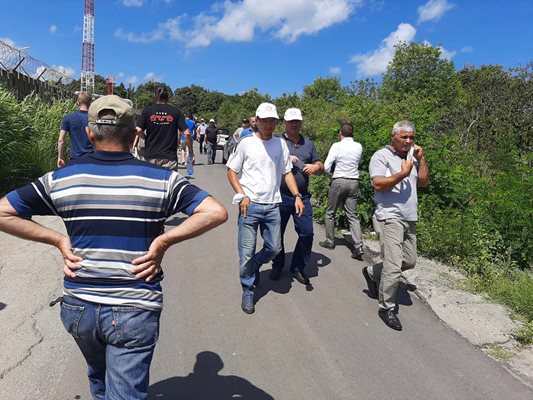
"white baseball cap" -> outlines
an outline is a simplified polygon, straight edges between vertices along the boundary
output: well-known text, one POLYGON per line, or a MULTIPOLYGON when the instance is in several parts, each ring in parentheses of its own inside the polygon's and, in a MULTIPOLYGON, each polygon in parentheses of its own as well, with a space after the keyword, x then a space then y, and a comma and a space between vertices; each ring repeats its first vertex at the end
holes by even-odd
POLYGON ((214 119, 210 119, 209 122, 213 122, 214 124, 215 120, 214 119))
POLYGON ((279 119, 279 117, 277 113, 276 106, 273 104, 264 102, 259 105, 256 111, 256 116, 263 119, 264 118, 272 118, 279 119))
POLYGON ((302 121, 303 119, 301 110, 297 108, 291 108, 287 109, 284 115, 284 120, 287 121, 297 120, 302 121))

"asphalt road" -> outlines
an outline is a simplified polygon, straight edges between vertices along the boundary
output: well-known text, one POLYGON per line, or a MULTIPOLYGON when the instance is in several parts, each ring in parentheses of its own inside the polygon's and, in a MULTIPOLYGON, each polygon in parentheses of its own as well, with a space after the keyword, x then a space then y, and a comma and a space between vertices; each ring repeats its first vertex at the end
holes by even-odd
MULTIPOLYGON (((399 317, 405 328, 400 333, 386 327, 377 315, 377 302, 365 294, 366 287, 361 271, 364 263, 351 259, 348 247, 338 246, 333 252, 317 246, 324 234, 323 226, 315 225, 315 242, 311 264, 308 268, 312 288, 291 280, 287 270, 278 282, 268 280, 269 265, 263 266, 255 314, 247 315, 240 310, 241 290, 238 278, 236 207, 231 205, 232 191, 226 178, 226 168, 223 164, 206 165, 205 155, 198 155, 194 183, 207 190, 228 208, 230 217, 226 224, 198 238, 171 248, 164 258, 165 279, 163 283, 165 300, 160 336, 151 370, 150 399, 274 399, 278 400, 373 399, 453 399, 508 400, 533 398, 531 390, 514 378, 496 362, 486 356, 439 320, 433 312, 408 292, 402 291, 399 301, 399 317)), ((53 390, 41 390, 41 393, 54 393, 45 398, 67 400, 90 399, 83 359, 66 334, 57 333, 54 361, 57 373, 49 382, 53 390)), ((296 236, 290 222, 286 237, 287 259, 291 257, 296 236)), ((51 374, 49 365, 34 365, 33 375, 51 374)), ((12 388, 10 392, 0 391, 2 399, 25 398, 12 388)), ((181 220, 179 216, 168 224, 169 229, 181 220)), ((61 324, 58 318, 50 324, 61 324)), ((222 160, 220 150, 216 162, 222 160)))

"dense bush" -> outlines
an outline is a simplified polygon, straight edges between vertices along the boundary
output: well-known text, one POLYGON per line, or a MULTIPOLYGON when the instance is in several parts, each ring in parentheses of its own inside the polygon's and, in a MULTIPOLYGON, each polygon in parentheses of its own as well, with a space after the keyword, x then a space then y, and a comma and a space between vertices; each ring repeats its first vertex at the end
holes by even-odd
POLYGON ((35 96, 28 96, 22 102, 18 102, 13 95, 0 86, 0 193, 3 195, 11 190, 29 182, 55 168, 57 157, 57 140, 62 117, 67 113, 74 110, 74 102, 57 102, 53 104, 45 103, 35 96))

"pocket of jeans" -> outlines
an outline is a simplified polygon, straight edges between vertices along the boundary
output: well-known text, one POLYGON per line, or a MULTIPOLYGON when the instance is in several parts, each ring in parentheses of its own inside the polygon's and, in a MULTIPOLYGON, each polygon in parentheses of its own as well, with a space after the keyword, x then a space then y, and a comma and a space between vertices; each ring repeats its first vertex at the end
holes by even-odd
POLYGON ((72 305, 62 302, 61 305, 60 317, 64 327, 65 327, 66 331, 74 337, 79 339, 79 324, 85 308, 82 306, 72 305))
POLYGON ((130 348, 142 347, 157 343, 159 332, 159 322, 160 312, 141 309, 136 307, 112 307, 113 321, 112 323, 116 334, 114 337, 117 342, 111 344, 121 345, 130 348))

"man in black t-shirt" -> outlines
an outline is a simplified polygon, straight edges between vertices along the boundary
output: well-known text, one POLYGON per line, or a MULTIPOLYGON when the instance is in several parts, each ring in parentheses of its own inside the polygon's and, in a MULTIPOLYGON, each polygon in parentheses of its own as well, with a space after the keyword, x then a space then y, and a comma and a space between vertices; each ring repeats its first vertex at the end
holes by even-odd
POLYGON ((207 157, 207 164, 214 164, 216 155, 217 145, 219 138, 218 133, 218 129, 215 124, 215 120, 211 119, 209 122, 209 125, 206 130, 207 157))
POLYGON ((153 164, 162 166, 172 170, 177 170, 178 162, 177 163, 178 138, 180 131, 184 133, 189 153, 193 155, 192 139, 183 114, 180 110, 168 103, 169 98, 169 94, 166 88, 163 87, 156 89, 155 96, 156 103, 144 108, 142 113, 137 123, 137 134, 140 138, 145 139, 145 145, 140 154, 140 158, 153 164))

